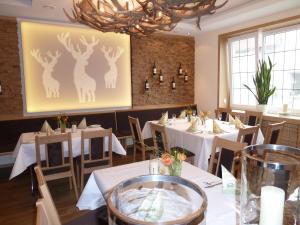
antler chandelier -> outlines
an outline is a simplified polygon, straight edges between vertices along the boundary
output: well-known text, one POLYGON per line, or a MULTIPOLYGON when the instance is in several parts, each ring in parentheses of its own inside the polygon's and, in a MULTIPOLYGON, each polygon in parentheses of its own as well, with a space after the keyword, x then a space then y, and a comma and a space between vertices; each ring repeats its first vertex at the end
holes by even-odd
POLYGON ((105 32, 111 32, 124 33, 136 35, 147 35, 157 31, 171 31, 181 20, 186 19, 197 18, 197 25, 200 29, 200 20, 201 16, 215 13, 217 9, 223 7, 229 0, 225 0, 221 5, 216 6, 216 0, 81 0, 78 2, 73 1, 73 17, 69 15, 64 11, 68 18, 73 22, 78 22, 89 26, 95 29, 105 32))

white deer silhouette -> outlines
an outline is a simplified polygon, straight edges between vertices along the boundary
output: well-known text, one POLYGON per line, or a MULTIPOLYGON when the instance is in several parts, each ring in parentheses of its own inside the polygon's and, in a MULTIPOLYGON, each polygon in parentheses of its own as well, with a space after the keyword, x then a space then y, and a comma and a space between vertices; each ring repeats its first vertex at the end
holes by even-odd
POLYGON ((50 59, 50 62, 47 57, 42 57, 39 49, 33 49, 29 52, 43 68, 42 79, 43 84, 47 99, 48 98, 59 98, 59 87, 60 85, 58 81, 52 77, 53 67, 57 64, 58 60, 58 58, 62 55, 57 50, 54 56, 49 50, 46 54, 50 59))
POLYGON ((73 57, 76 61, 73 72, 74 82, 80 103, 86 103, 86 97, 88 102, 95 102, 95 97, 96 83, 94 79, 88 75, 86 71, 86 67, 88 64, 88 60, 92 54, 94 46, 98 44, 99 40, 96 40, 94 36, 93 36, 91 41, 92 42, 88 43, 84 36, 81 36, 79 40, 86 48, 86 50, 82 51, 78 43, 75 48, 71 41, 69 37, 69 33, 63 33, 56 36, 60 42, 73 57))
POLYGON ((107 60, 110 67, 110 69, 104 76, 105 84, 106 88, 116 88, 116 83, 118 74, 118 70, 116 65, 116 61, 117 61, 124 51, 124 49, 119 47, 117 49, 114 53, 113 50, 113 48, 109 47, 110 48, 105 48, 104 45, 101 49, 102 52, 104 53, 105 57, 107 60))

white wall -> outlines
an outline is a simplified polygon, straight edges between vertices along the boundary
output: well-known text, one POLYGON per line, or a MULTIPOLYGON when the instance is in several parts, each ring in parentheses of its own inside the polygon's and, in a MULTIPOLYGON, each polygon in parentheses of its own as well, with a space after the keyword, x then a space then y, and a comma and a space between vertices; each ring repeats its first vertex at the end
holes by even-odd
POLYGON ((198 106, 198 110, 209 110, 213 112, 217 107, 218 79, 218 35, 229 32, 265 23, 293 16, 300 14, 300 8, 294 9, 271 15, 265 17, 261 17, 257 19, 216 30, 201 32, 197 35, 195 35, 195 102, 198 106))

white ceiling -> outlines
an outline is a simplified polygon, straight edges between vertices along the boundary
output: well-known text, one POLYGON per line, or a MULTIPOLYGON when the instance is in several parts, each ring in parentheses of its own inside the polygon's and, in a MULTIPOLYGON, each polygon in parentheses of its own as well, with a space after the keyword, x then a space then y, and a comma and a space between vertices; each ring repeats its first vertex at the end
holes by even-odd
MULTIPOLYGON (((204 31, 211 30, 233 25, 238 23, 248 21, 260 17, 269 15, 294 8, 300 8, 300 0, 229 0, 227 4, 216 13, 213 15, 205 16, 201 18, 201 30, 204 31)), ((73 0, 0 0, 0 15, 7 16, 12 16, 20 18, 28 18, 33 19, 54 21, 63 22, 69 22, 62 10, 64 7, 67 11, 71 12, 73 0)), ((186 34, 189 33, 198 32, 195 24, 195 20, 188 20, 180 23, 175 29, 174 33, 186 34)), ((217 0, 218 4, 221 4, 224 0, 217 0)))

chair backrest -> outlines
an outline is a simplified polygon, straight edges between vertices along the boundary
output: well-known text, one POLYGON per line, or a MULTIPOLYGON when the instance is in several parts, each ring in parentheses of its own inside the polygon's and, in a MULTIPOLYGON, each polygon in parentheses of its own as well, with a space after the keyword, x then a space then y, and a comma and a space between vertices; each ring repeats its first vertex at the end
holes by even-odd
MULTIPOLYGON (((59 216, 51 195, 50 193, 44 177, 40 166, 36 166, 34 169, 37 177, 38 178, 39 188, 40 193, 42 197, 42 199, 41 200, 37 202, 37 207, 39 212, 39 208, 40 208, 42 216, 43 214, 47 217, 45 218, 41 218, 40 221, 49 221, 49 223, 40 223, 43 224, 55 225, 59 225, 61 224, 59 216)), ((38 213, 37 220, 37 225, 38 223, 38 219, 39 215, 38 213)))
POLYGON ((83 163, 102 162, 107 162, 108 160, 108 165, 112 166, 112 129, 110 128, 108 129, 90 130, 82 131, 81 134, 81 159, 83 163), (88 144, 88 151, 86 154, 85 149, 85 145, 87 140, 88 144), (108 151, 108 155, 107 157, 105 153, 106 147, 107 145, 108 151))
POLYGON ((283 121, 283 122, 271 124, 267 125, 265 136, 264 144, 278 144, 280 140, 281 134, 281 132, 283 128, 286 121, 283 121))
POLYGON ((141 127, 140 126, 139 119, 137 118, 132 117, 128 116, 129 123, 133 139, 134 142, 137 143, 142 143, 143 145, 144 141, 142 137, 141 127))
POLYGON ((56 168, 61 168, 68 167, 73 163, 72 146, 72 140, 71 133, 65 133, 63 134, 58 134, 47 136, 41 136, 37 135, 35 138, 36 154, 36 158, 37 164, 41 167, 43 171, 50 170, 56 168), (68 142, 68 158, 67 162, 65 159, 64 152, 64 142, 68 142), (42 162, 41 155, 41 146, 44 145, 45 149, 45 163, 42 162))
POLYGON ((240 155, 241 151, 246 145, 245 143, 241 143, 228 140, 220 138, 216 136, 214 139, 213 144, 209 166, 208 172, 209 172, 217 176, 221 177, 221 165, 222 165, 234 175, 235 175, 236 169, 236 163, 240 161, 240 155), (218 149, 220 153, 216 154, 218 149), (216 158, 217 155, 217 160, 216 158))
POLYGON ((165 126, 153 123, 150 123, 151 133, 152 133, 153 141, 155 149, 156 149, 161 153, 165 152, 169 152, 168 138, 167 137, 165 126))
POLYGON ((215 115, 218 120, 219 116, 221 116, 221 121, 228 121, 228 114, 232 112, 233 111, 229 108, 219 108, 215 110, 215 115))
POLYGON ((257 124, 261 125, 262 123, 263 112, 249 111, 245 111, 246 123, 247 125, 254 126, 259 125, 257 124))
POLYGON ((240 128, 238 133, 237 142, 243 143, 247 143, 247 145, 252 145, 256 144, 259 130, 259 126, 253 126, 255 127, 240 128))

